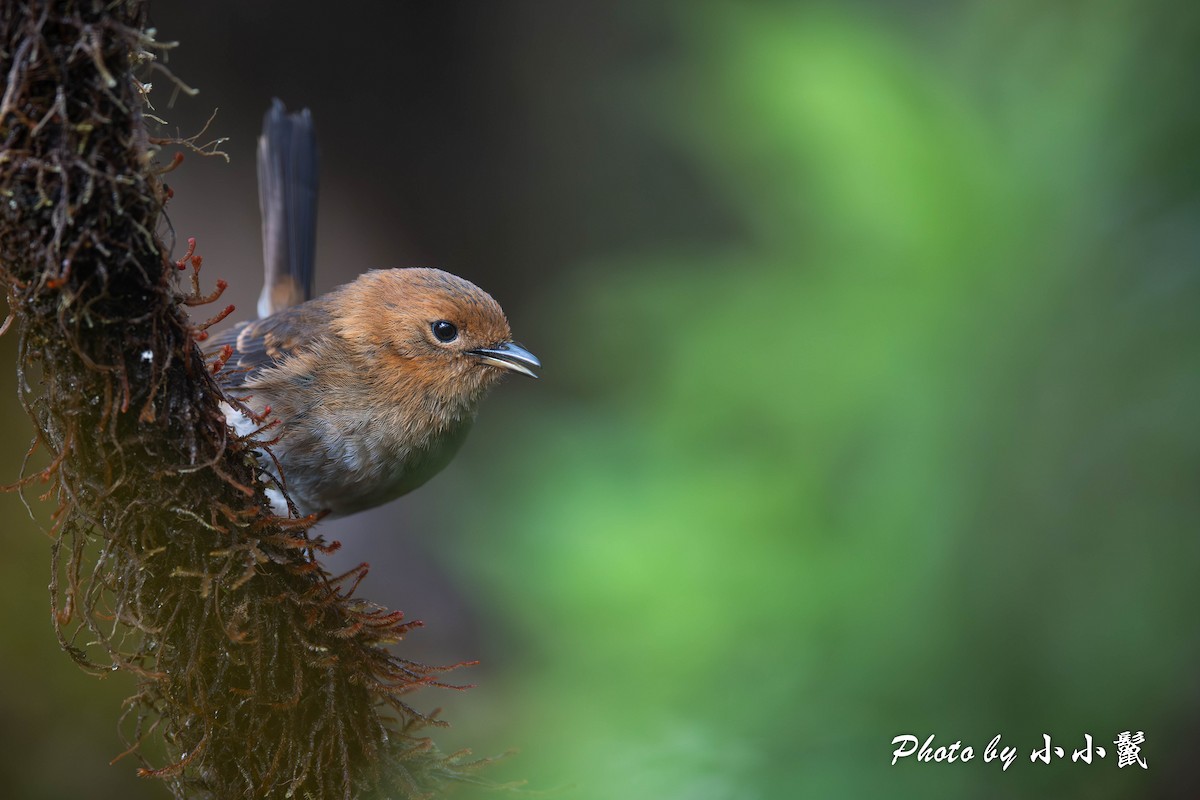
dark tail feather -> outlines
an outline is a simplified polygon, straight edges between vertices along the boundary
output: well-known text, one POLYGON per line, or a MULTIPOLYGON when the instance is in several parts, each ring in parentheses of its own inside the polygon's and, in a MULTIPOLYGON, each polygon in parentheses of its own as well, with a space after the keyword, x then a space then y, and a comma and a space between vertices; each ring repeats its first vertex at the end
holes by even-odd
POLYGON ((308 109, 288 115, 283 103, 276 98, 265 116, 258 149, 258 174, 264 257, 264 284, 258 305, 258 315, 264 317, 311 298, 313 293, 317 199, 317 150, 311 114, 308 109))

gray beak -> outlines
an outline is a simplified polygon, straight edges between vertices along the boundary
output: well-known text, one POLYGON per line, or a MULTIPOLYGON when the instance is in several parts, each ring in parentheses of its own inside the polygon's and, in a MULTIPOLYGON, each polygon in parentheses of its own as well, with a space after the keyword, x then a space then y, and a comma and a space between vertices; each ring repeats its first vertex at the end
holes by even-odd
POLYGON ((492 348, 482 348, 466 351, 480 358, 482 362, 488 364, 523 374, 536 379, 538 376, 530 368, 540 368, 541 364, 537 357, 523 347, 513 342, 508 342, 492 348))

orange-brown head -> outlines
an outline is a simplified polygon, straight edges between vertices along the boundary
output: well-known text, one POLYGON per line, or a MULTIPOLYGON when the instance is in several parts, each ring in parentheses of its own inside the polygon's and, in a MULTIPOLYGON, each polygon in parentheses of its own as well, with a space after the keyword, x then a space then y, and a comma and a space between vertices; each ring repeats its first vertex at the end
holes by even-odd
POLYGON ((508 321, 498 303, 478 286, 451 274, 434 268, 405 268, 368 271, 329 298, 337 306, 333 316, 335 332, 372 366, 371 374, 384 394, 421 395, 427 402, 439 400, 458 406, 472 406, 490 385, 510 371, 537 377, 532 368, 541 367, 537 358, 513 341, 508 321))

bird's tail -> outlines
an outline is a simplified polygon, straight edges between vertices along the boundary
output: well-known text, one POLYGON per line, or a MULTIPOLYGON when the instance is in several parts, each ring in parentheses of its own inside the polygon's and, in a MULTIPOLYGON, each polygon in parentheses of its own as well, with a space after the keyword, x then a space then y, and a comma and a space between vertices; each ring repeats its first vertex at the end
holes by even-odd
POLYGON ((317 180, 318 158, 311 113, 308 109, 289 114, 281 100, 275 99, 265 116, 258 148, 258 175, 264 258, 264 284, 257 308, 260 318, 312 298, 313 292, 317 198, 317 180))

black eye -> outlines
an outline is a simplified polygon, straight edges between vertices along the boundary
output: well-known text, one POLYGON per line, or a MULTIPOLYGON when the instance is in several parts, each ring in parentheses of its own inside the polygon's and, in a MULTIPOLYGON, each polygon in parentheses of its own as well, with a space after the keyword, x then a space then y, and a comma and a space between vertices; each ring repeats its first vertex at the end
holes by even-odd
POLYGON ((440 320, 433 323, 431 327, 435 338, 444 343, 448 343, 454 341, 458 335, 458 328, 453 324, 444 320, 440 320))

